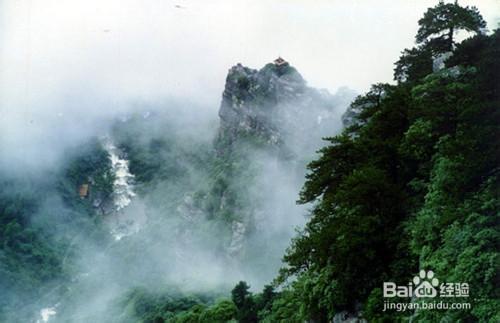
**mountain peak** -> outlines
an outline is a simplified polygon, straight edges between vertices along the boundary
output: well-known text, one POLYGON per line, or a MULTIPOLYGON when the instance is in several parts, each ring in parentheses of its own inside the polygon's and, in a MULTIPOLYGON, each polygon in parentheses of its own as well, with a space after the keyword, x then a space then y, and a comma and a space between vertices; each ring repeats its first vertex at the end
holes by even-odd
POLYGON ((325 90, 318 90, 310 87, 298 71, 288 62, 281 57, 278 58, 267 64, 259 70, 250 68, 239 63, 229 69, 219 112, 220 121, 219 138, 226 143, 231 143, 243 134, 257 136, 274 145, 296 145, 295 140, 289 139, 302 136, 304 132, 312 133, 321 132, 317 134, 318 139, 322 137, 323 133, 320 129, 325 128, 325 135, 337 126, 331 123, 335 120, 335 116, 338 104, 333 96, 325 90))

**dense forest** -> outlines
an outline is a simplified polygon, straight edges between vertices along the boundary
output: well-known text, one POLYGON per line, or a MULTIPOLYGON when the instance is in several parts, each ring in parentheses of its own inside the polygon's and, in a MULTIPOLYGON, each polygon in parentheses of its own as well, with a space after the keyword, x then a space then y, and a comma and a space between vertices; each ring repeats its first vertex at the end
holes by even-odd
MULTIPOLYGON (((50 322, 82 322, 90 320, 112 322, 338 322, 350 320, 362 322, 500 322, 500 109, 500 28, 489 31, 477 8, 441 2, 420 18, 415 48, 404 49, 394 68, 394 84, 375 83, 368 92, 355 98, 342 116, 343 128, 337 136, 301 115, 286 121, 289 128, 305 127, 291 136, 259 121, 280 85, 278 78, 285 76, 284 87, 308 97, 320 114, 328 110, 335 99, 310 89, 291 65, 281 69, 270 63, 258 72, 237 65, 227 81, 235 92, 225 92, 221 112, 223 124, 218 133, 197 141, 181 127, 159 121, 150 125, 142 114, 115 123, 111 134, 122 155, 113 160, 98 138, 66 152, 67 163, 49 173, 0 174, 0 290, 6 291, 0 299, 0 322, 30 322, 42 306, 64 303, 50 322), (288 174, 306 177, 296 203, 309 209, 306 223, 289 242, 287 232, 269 230, 269 236, 258 235, 260 228, 255 214, 270 212, 278 208, 258 209, 268 192, 254 185, 270 160, 288 174), (469 283, 471 309, 384 311, 383 282, 391 281, 404 286, 421 270, 432 270, 443 281, 469 283), (116 193, 116 163, 126 156, 135 192, 142 200, 131 206, 153 219, 138 237, 112 238, 106 217, 124 211, 112 209, 116 193), (228 271, 217 272, 226 282, 194 288, 187 278, 208 279, 195 267, 218 262, 228 271), (313 140, 294 147, 304 130, 318 140, 325 135, 316 159, 307 165, 299 151, 314 148, 313 140), (288 244, 278 274, 266 264, 269 255, 282 250, 280 243, 273 244, 273 234, 288 244), (245 119, 231 115, 236 98, 264 111, 245 119), (259 267, 265 280, 274 274, 259 292, 244 277, 250 266, 259 267), (93 257, 89 265, 99 264, 99 269, 82 271, 78 256, 93 257), (179 273, 162 271, 172 259, 195 268, 175 268, 179 273), (111 296, 93 300, 93 294, 109 281, 113 282, 106 290, 111 296), (79 304, 84 300, 96 313, 84 313, 79 304), (234 128, 231 121, 240 125, 250 119, 246 129, 234 128), (91 191, 81 192, 82 184, 91 191), (143 284, 130 285, 131 279, 143 284), (94 275, 103 278, 87 280, 94 275)), ((284 93, 286 103, 297 99, 294 93, 284 93)), ((447 302, 460 302, 464 299, 441 299, 447 302)))
MULTIPOLYGON (((500 320, 499 287, 499 215, 500 87, 500 30, 496 30, 488 36, 483 33, 485 24, 476 9, 441 3, 427 11, 420 21, 415 48, 404 50, 395 70, 396 85, 376 83, 369 92, 354 101, 346 115, 349 125, 340 135, 326 139, 330 144, 320 150, 320 158, 309 164, 309 172, 298 203, 313 202, 315 206, 306 227, 293 241, 284 258, 286 264, 276 282, 282 289, 273 298, 270 306, 257 307, 257 314, 263 321, 278 322, 329 321, 339 312, 357 313, 370 322, 396 321, 411 318, 416 321, 469 321, 492 322, 500 320), (451 281, 469 281, 472 307, 470 311, 449 310, 408 313, 382 313, 383 298, 381 288, 384 281, 393 280, 403 284, 422 268, 431 268, 451 281), (459 43, 453 38, 459 29, 477 34, 459 43), (448 57, 441 66, 436 66, 436 57, 448 57)), ((239 305, 240 315, 247 315, 249 301, 248 305, 239 305)), ((246 295, 250 299, 270 295, 268 290, 256 296, 246 295)), ((256 321, 248 316, 244 321, 256 321)), ((239 284, 234 291, 242 290, 239 284)))

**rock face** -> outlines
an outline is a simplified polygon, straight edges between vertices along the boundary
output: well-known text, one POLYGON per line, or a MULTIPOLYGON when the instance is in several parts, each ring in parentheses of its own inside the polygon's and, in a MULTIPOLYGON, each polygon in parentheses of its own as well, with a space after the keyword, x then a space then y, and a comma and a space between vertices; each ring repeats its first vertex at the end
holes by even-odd
POLYGON ((446 60, 453 56, 453 54, 450 50, 450 52, 447 52, 436 55, 433 60, 433 72, 438 72, 442 70, 446 67, 445 64, 446 60))
MULTIPOLYGON (((334 96, 325 90, 318 90, 308 86, 305 80, 294 67, 284 60, 277 60, 258 70, 249 68, 239 64, 232 67, 228 73, 219 113, 220 125, 215 147, 218 157, 224 165, 236 165, 230 171, 227 167, 219 176, 221 185, 212 194, 218 202, 213 214, 214 219, 224 217, 232 222, 230 237, 226 249, 230 255, 239 256, 245 247, 245 240, 253 230, 260 230, 254 214, 263 214, 263 219, 257 221, 270 223, 270 217, 280 218, 276 212, 260 207, 259 201, 246 190, 262 191, 266 188, 256 189, 253 183, 262 174, 249 175, 249 169, 260 163, 256 168, 263 169, 262 164, 275 164, 280 171, 286 170, 289 178, 302 178, 305 165, 301 165, 295 169, 290 164, 302 163, 311 160, 316 150, 324 144, 321 138, 334 135, 341 127, 341 114, 355 95, 353 91, 343 88, 334 96), (270 151, 265 162, 255 156, 260 149, 270 151), (249 140, 253 145, 242 153, 241 149, 247 145, 249 140), (236 183, 245 183, 243 189, 236 183)), ((293 201, 299 192, 291 193, 289 200, 293 201)), ((287 185, 274 182, 266 185, 277 185, 282 187, 287 185)))
POLYGON ((310 146, 312 138, 319 143, 323 135, 333 135, 335 127, 340 126, 340 114, 339 105, 346 105, 355 94, 344 89, 340 96, 333 96, 325 90, 317 90, 308 86, 303 78, 289 63, 280 65, 271 63, 258 70, 252 69, 238 64, 230 69, 226 79, 226 84, 219 113, 220 121, 219 141, 230 144, 243 135, 255 135, 273 145, 285 145, 289 147, 295 147, 294 152, 299 154, 299 150, 310 146))
POLYGON ((332 321, 334 323, 367 323, 367 320, 359 317, 358 316, 357 314, 353 314, 346 311, 344 311, 335 315, 332 321))

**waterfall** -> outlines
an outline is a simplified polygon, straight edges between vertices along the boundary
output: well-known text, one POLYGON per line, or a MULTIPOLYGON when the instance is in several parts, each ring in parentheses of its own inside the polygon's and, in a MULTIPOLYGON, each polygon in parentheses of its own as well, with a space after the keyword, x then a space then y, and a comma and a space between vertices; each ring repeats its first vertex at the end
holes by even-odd
POLYGON ((109 155, 111 163, 111 170, 114 176, 113 189, 113 194, 112 194, 114 210, 108 217, 108 222, 110 226, 110 232, 113 237, 117 241, 136 232, 140 229, 140 220, 141 222, 140 212, 129 210, 133 199, 137 195, 134 191, 134 176, 130 171, 129 166, 129 162, 119 148, 115 146, 109 137, 103 138, 103 146, 109 155))
POLYGON ((49 322, 51 316, 55 316, 57 313, 55 309, 55 307, 46 307, 48 308, 43 308, 40 312, 39 317, 40 315, 40 319, 37 320, 36 323, 44 323, 49 322))
POLYGON ((112 171, 115 177, 113 185, 113 201, 116 211, 119 211, 128 206, 131 202, 133 197, 135 196, 133 184, 134 175, 130 173, 129 166, 129 161, 120 157, 121 152, 109 139, 104 142, 104 147, 108 153, 111 163, 112 171))

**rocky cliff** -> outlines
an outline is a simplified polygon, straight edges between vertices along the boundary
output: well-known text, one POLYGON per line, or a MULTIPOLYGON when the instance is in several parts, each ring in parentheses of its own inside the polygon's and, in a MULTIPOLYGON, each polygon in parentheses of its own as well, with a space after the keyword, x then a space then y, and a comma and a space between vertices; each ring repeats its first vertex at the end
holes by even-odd
POLYGON ((287 62, 266 64, 261 70, 252 69, 239 64, 229 70, 219 112, 220 120, 219 143, 231 144, 240 137, 249 135, 256 136, 272 145, 285 146, 289 148, 296 154, 305 149, 310 152, 312 147, 318 146, 322 136, 331 135, 340 124, 340 113, 354 95, 352 91, 343 89, 335 96, 324 90, 318 90, 308 86, 306 82, 299 72, 287 62))
MULTIPOLYGON (((279 204, 280 199, 292 201, 296 200, 303 176, 305 164, 313 158, 315 151, 321 147, 323 137, 330 136, 341 128, 340 116, 355 94, 351 90, 341 89, 336 95, 310 87, 298 71, 286 61, 279 59, 258 70, 238 64, 229 69, 219 111, 220 125, 215 146, 220 165, 224 165, 214 177, 214 184, 210 193, 212 218, 223 218, 230 223, 231 232, 226 245, 230 255, 241 255, 244 251, 246 242, 256 230, 262 237, 262 231, 274 221, 296 218, 297 223, 301 222, 299 212, 291 206, 286 210, 279 210, 266 204, 279 204), (271 189, 275 185, 288 189, 286 198, 271 189)), ((284 235, 292 234, 293 230, 290 225, 286 227, 288 231, 284 235)))

